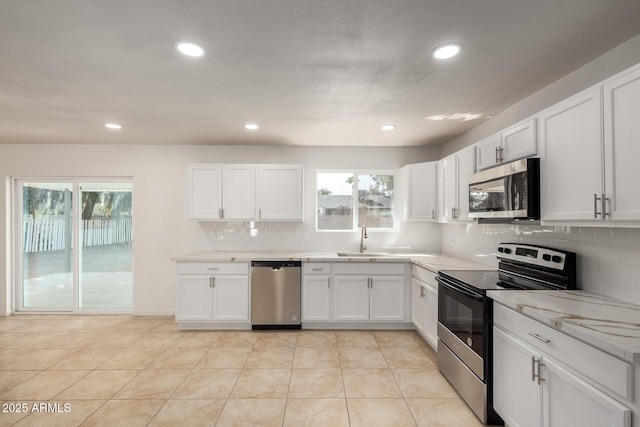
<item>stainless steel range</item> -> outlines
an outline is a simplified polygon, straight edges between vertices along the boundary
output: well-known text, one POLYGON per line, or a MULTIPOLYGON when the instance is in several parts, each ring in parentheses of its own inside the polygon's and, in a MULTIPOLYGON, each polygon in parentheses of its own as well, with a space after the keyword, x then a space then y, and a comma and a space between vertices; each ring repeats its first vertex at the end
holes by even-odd
POLYGON ((493 409, 492 394, 492 341, 493 309, 492 300, 486 296, 486 290, 511 289, 576 289, 576 253, 532 245, 509 243, 503 243, 498 246, 499 271, 463 270, 440 271, 438 277, 438 368, 483 423, 498 423, 502 421, 493 409))

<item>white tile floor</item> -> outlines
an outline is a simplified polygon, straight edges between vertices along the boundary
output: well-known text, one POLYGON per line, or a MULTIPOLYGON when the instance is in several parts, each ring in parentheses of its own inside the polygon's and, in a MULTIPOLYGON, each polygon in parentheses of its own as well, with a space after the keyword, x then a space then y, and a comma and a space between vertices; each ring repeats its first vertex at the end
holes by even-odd
POLYGON ((0 425, 165 426, 403 426, 480 426, 479 422, 437 370, 434 353, 414 331, 178 331, 173 317, 18 315, 0 319, 0 425))

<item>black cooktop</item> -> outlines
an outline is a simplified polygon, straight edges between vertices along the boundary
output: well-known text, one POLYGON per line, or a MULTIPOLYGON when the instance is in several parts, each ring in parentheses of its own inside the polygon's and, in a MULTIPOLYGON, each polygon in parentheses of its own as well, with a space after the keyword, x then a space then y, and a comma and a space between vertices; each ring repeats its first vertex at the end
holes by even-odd
POLYGON ((499 275, 498 271, 484 270, 441 270, 439 274, 452 280, 463 286, 470 286, 483 293, 487 290, 503 289, 505 287, 499 286, 499 275))

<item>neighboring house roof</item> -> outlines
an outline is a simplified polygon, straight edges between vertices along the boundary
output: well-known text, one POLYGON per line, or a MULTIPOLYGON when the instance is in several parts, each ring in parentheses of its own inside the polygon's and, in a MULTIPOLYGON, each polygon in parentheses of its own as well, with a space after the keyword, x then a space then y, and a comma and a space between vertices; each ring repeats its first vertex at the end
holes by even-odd
MULTIPOLYGON (((327 209, 331 209, 343 207, 350 207, 352 203, 352 196, 348 195, 318 195, 318 206, 327 209)), ((392 198, 388 196, 380 195, 368 195, 366 198, 366 205, 371 208, 385 208, 389 209, 393 207, 392 198)))

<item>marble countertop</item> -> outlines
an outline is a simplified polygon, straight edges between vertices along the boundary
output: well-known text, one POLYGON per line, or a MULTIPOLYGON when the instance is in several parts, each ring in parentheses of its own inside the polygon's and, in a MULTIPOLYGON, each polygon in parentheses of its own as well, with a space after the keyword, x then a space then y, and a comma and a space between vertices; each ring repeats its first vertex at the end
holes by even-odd
POLYGON ((535 290, 528 291, 517 290, 498 290, 487 292, 488 297, 531 318, 615 356, 632 363, 640 363, 640 306, 611 298, 578 290, 572 291, 535 290))
POLYGON ((366 256, 355 255, 351 256, 338 256, 337 252, 272 252, 268 251, 260 252, 213 252, 198 252, 172 257, 173 262, 231 262, 238 261, 242 262, 266 260, 283 261, 325 262, 410 262, 436 273, 440 270, 458 270, 462 269, 469 270, 495 270, 496 268, 474 261, 457 258, 448 255, 437 253, 405 254, 387 254, 381 256, 371 253, 366 256))

